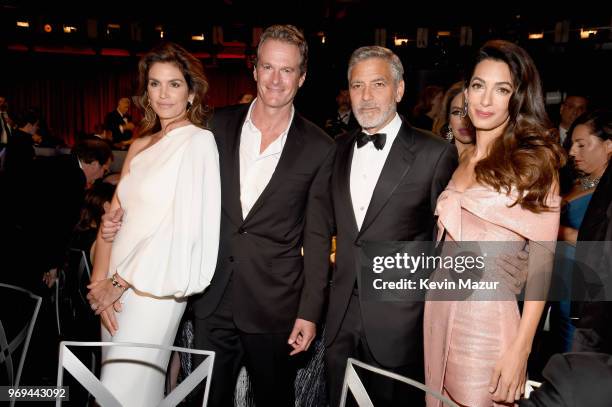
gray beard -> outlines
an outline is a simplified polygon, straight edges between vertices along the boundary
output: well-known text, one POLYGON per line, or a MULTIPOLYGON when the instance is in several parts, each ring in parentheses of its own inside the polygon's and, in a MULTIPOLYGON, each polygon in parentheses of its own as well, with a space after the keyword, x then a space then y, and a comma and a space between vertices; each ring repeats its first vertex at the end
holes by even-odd
POLYGON ((396 106, 389 106, 388 110, 382 111, 380 115, 374 118, 367 120, 363 117, 359 111, 355 111, 353 112, 358 122, 363 129, 370 129, 379 127, 388 121, 392 118, 396 111, 396 106))

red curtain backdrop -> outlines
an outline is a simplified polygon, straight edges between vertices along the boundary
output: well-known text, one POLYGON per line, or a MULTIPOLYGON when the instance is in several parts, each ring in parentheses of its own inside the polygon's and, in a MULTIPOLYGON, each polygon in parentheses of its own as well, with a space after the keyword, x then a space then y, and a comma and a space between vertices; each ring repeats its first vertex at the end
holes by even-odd
MULTIPOLYGON (((107 113, 115 109, 119 98, 135 95, 137 88, 137 58, 128 57, 72 56, 37 53, 15 53, 7 53, 3 65, 8 71, 0 80, 0 93, 7 97, 11 116, 16 117, 20 112, 32 107, 39 108, 48 125, 51 135, 62 140, 68 145, 72 145, 79 134, 93 133, 97 125, 102 124, 107 113)), ((255 94, 255 84, 251 73, 247 68, 243 61, 225 63, 218 66, 204 66, 210 84, 208 104, 215 107, 236 103, 242 94, 248 92, 255 94)), ((136 108, 132 106, 131 114, 137 120, 141 117, 136 108)))

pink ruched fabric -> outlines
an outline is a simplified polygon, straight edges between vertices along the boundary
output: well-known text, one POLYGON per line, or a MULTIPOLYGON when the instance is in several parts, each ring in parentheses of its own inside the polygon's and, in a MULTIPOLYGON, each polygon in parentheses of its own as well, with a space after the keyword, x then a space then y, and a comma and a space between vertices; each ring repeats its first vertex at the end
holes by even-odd
MULTIPOLYGON (((425 305, 424 324, 425 372, 427 386, 449 396, 460 404, 475 407, 486 407, 498 405, 492 401, 487 388, 495 365, 506 349, 510 346, 518 331, 520 316, 514 295, 508 295, 509 301, 479 299, 472 301, 427 301, 425 305)), ((472 187, 464 191, 458 191, 452 180, 438 199, 436 211, 440 235, 446 230, 445 241, 509 242, 501 246, 496 245, 497 254, 505 253, 514 255, 523 248, 527 240, 537 244, 556 241, 559 223, 559 197, 551 198, 548 204, 556 210, 537 214, 523 209, 518 205, 510 207, 517 197, 513 194, 506 195, 483 186, 472 187)), ((442 406, 441 402, 428 397, 427 407, 442 406)), ((486 273, 498 273, 494 263, 486 265, 486 273)))

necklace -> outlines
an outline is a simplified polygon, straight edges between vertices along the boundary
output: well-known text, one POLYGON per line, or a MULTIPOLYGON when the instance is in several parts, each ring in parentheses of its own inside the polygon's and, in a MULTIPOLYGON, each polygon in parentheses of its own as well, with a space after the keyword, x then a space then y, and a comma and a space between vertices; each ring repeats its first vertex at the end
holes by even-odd
POLYGON ((580 178, 580 186, 582 190, 586 190, 594 188, 598 185, 599 182, 601 177, 597 177, 591 178, 587 176, 580 178))

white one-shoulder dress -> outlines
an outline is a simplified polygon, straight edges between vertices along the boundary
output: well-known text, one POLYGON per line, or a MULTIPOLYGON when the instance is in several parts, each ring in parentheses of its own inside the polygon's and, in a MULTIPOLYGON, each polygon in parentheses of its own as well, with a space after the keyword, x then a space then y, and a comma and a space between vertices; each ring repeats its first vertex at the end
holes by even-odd
MULTIPOLYGON (((215 268, 218 251, 221 197, 218 152, 212 133, 191 124, 171 131, 155 144, 136 155, 130 163, 129 171, 119 183, 117 193, 124 215, 121 228, 113 243, 108 276, 116 272, 132 286, 122 297, 123 311, 117 314, 119 329, 113 338, 103 326, 101 338, 105 341, 172 345, 189 295, 201 292, 210 284, 215 268)), ((124 406, 156 406, 164 396, 164 383, 170 352, 144 348, 106 347, 103 352, 101 380, 124 406)))

